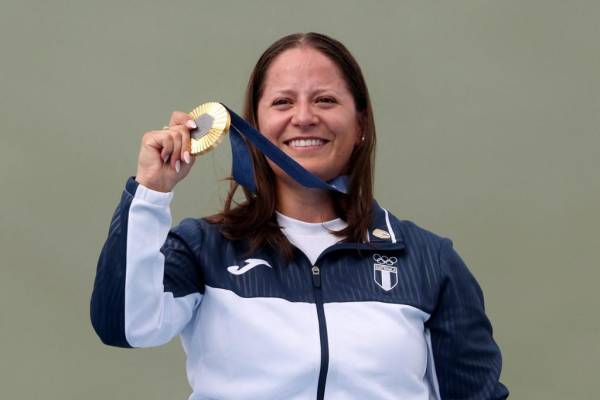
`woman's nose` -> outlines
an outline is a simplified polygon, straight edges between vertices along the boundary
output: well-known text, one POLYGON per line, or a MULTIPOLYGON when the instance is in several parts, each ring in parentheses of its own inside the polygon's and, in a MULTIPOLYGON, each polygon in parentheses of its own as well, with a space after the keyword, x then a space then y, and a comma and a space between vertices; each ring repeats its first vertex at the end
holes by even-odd
POLYGON ((311 104, 302 102, 296 103, 296 105, 292 119, 292 124, 302 127, 306 127, 314 125, 318 122, 318 118, 313 109, 311 104))

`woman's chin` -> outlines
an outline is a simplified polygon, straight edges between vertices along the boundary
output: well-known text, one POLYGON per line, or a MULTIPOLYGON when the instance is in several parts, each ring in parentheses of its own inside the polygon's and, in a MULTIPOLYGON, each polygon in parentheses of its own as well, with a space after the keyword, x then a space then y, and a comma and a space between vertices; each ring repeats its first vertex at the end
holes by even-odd
POLYGON ((325 171, 322 169, 306 167, 304 167, 308 172, 326 182, 331 180, 337 177, 340 174, 335 174, 334 175, 332 171, 325 171))
MULTIPOLYGON (((321 165, 315 165, 310 163, 302 162, 300 160, 296 160, 306 171, 326 182, 338 177, 342 173, 338 173, 321 165)), ((286 181, 290 179, 295 182, 295 180, 289 176, 282 170, 277 166, 270 160, 268 161, 275 174, 278 179, 282 179, 286 181)))

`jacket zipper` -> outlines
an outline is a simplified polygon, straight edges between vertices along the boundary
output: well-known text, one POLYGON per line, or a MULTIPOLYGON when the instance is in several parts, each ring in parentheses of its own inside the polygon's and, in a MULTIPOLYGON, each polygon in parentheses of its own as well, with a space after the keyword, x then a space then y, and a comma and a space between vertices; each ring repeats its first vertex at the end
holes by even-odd
MULTIPOLYGON (((327 327, 325 318, 321 282, 322 280, 319 264, 325 255, 340 250, 356 250, 360 249, 369 250, 373 250, 372 244, 356 244, 338 243, 324 250, 318 257, 313 266, 305 254, 301 250, 297 249, 299 253, 303 255, 307 262, 311 267, 313 290, 318 319, 321 353, 321 360, 317 392, 317 400, 323 400, 324 397, 329 360, 329 352, 327 327)), ((403 244, 393 244, 394 249, 403 248, 403 244)))
POLYGON ((327 329, 324 312, 324 309, 322 296, 321 279, 320 268, 316 264, 311 267, 313 286, 313 291, 314 293, 318 319, 321 350, 321 360, 317 392, 317 400, 323 400, 324 396, 326 380, 328 370, 329 356, 327 329))

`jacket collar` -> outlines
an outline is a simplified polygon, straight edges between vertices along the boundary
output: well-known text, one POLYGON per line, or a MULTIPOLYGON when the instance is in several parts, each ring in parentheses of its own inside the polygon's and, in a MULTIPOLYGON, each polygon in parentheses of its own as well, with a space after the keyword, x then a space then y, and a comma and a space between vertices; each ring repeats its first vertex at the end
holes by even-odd
POLYGON ((386 250, 400 249, 404 248, 404 242, 400 231, 396 226, 395 230, 391 221, 392 217, 386 209, 382 207, 374 200, 373 207, 373 213, 371 226, 367 234, 366 242, 379 249, 386 250))
POLYGON ((391 222, 389 213, 374 200, 372 222, 368 232, 367 236, 363 242, 339 242, 324 250, 318 257, 315 264, 319 263, 325 255, 336 251, 345 250, 370 251, 398 251, 404 249, 405 245, 398 229, 394 231, 391 222))
POLYGON ((390 251, 403 249, 405 245, 400 231, 397 227, 394 231, 391 221, 392 217, 387 210, 383 208, 374 200, 372 221, 368 231, 367 236, 364 241, 359 243, 355 242, 342 242, 332 246, 336 249, 372 250, 390 251))

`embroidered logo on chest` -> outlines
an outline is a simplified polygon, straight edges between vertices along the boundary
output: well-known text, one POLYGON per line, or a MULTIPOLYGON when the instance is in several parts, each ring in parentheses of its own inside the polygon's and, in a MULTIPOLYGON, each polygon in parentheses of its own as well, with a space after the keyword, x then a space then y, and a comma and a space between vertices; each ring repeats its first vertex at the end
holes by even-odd
POLYGON ((390 257, 383 255, 375 254, 373 255, 374 265, 373 264, 374 272, 374 279, 378 286, 379 286, 386 291, 392 290, 398 283, 397 266, 394 266, 398 261, 396 257, 390 257))

